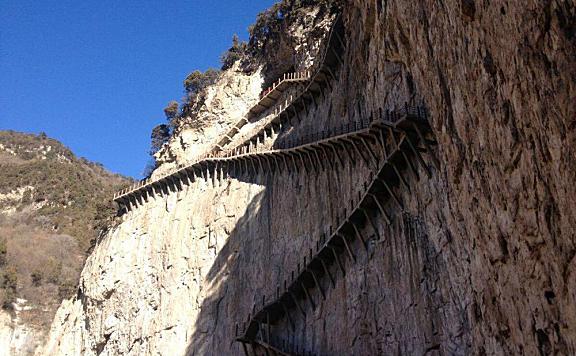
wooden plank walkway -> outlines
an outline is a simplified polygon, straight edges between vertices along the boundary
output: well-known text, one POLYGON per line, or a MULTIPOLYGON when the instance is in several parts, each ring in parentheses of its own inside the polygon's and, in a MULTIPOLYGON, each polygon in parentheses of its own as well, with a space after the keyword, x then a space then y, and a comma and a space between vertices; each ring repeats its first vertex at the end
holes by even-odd
POLYGON ((310 71, 302 71, 304 72, 288 73, 284 74, 282 78, 280 78, 270 87, 263 91, 257 104, 251 108, 250 113, 252 116, 256 116, 275 105, 286 89, 294 83, 298 83, 307 82, 311 77, 310 71))
POLYGON ((224 173, 228 176, 232 174, 249 176, 256 175, 261 172, 270 173, 274 172, 308 170, 312 167, 324 166, 324 161, 332 162, 340 159, 339 154, 341 145, 349 145, 356 140, 362 140, 374 130, 372 126, 380 124, 376 122, 364 122, 351 125, 347 124, 333 130, 328 130, 309 137, 317 140, 313 142, 307 142, 300 138, 288 141, 284 144, 284 148, 276 149, 265 149, 264 145, 245 146, 234 151, 205 155, 190 165, 165 175, 155 180, 145 180, 116 194, 113 200, 130 209, 145 202, 151 196, 168 194, 182 189, 184 184, 188 184, 203 176, 207 181, 210 177, 219 180, 223 179, 224 173), (314 155, 310 153, 317 151, 314 155))
MULTIPOLYGON (((336 80, 334 73, 336 65, 342 62, 341 53, 345 47, 342 39, 343 29, 342 18, 338 16, 331 28, 328 38, 328 42, 322 55, 322 63, 312 76, 312 78, 306 87, 297 97, 278 106, 277 110, 270 120, 259 125, 256 134, 251 136, 245 140, 241 146, 248 144, 254 144, 254 138, 258 138, 282 124, 283 121, 289 120, 291 114, 297 115, 302 110, 307 110, 308 100, 315 100, 315 96, 319 92, 323 94, 323 86, 326 85, 330 86, 328 79, 336 80)), ((118 192, 113 196, 113 200, 121 204, 127 200, 133 201, 131 195, 151 185, 156 185, 157 181, 168 180, 172 180, 179 175, 180 170, 176 170, 154 180, 150 179, 142 180, 129 187, 118 192)), ((214 156, 223 152, 223 146, 232 141, 232 138, 239 132, 240 128, 248 122, 245 117, 229 131, 209 153, 199 156, 197 162, 214 156)))
MULTIPOLYGON (((247 117, 243 118, 239 121, 222 136, 212 151, 218 151, 227 144, 231 142, 233 138, 240 130, 243 127, 250 122, 250 118, 258 116, 270 108, 276 105, 278 100, 290 85, 307 82, 310 78, 310 71, 303 71, 305 72, 285 73, 282 78, 278 79, 272 86, 264 91, 256 105, 249 110, 247 117)), ((274 116, 278 115, 279 113, 275 111, 274 116)))
MULTIPOLYGON (((430 129, 425 120, 425 112, 419 109, 419 117, 414 117, 407 112, 403 115, 388 113, 386 117, 397 120, 394 122, 379 120, 372 126, 381 128, 377 135, 380 148, 377 173, 371 176, 368 182, 364 183, 363 190, 337 214, 338 225, 314 239, 315 245, 304 254, 294 270, 287 274, 283 288, 277 287, 275 296, 269 299, 264 296, 255 300, 272 300, 267 304, 263 303, 258 311, 253 310, 236 329, 237 340, 243 344, 261 342, 271 343, 274 339, 270 329, 281 320, 286 320, 293 333, 295 328, 295 319, 301 315, 305 318, 308 309, 315 310, 321 301, 326 299, 329 285, 335 288, 337 276, 345 276, 346 270, 345 260, 349 264, 357 263, 358 246, 367 253, 366 237, 360 232, 367 227, 381 240, 382 234, 378 229, 377 219, 382 220, 391 225, 392 214, 404 211, 404 205, 397 191, 409 189, 408 180, 402 172, 409 171, 411 176, 419 181, 420 175, 413 161, 417 162, 429 176, 430 168, 421 155, 421 151, 428 151, 430 159, 434 161, 430 146, 431 142, 426 138, 426 134, 430 129), (315 300, 311 292, 315 288, 320 296, 320 300, 315 300), (330 266, 337 266, 337 275, 330 271, 330 266), (391 201, 392 209, 386 204, 391 201)), ((309 350, 304 354, 315 354, 309 350)))
POLYGON ((366 160, 372 155, 369 150, 363 153, 357 147, 369 148, 366 140, 383 126, 395 128, 399 125, 404 125, 407 119, 417 122, 422 121, 418 116, 426 112, 417 107, 399 111, 383 113, 383 117, 376 120, 348 123, 331 130, 327 130, 287 141, 279 149, 266 149, 264 145, 255 143, 239 147, 232 151, 202 155, 198 160, 187 166, 166 174, 154 180, 147 179, 115 194, 113 200, 129 210, 148 201, 149 197, 161 196, 181 190, 184 184, 189 184, 201 176, 206 180, 212 178, 215 184, 231 174, 252 176, 262 172, 268 173, 298 170, 315 170, 328 164, 343 163, 342 157, 356 152, 358 156, 353 158, 366 160), (393 119, 398 122, 389 121, 393 119))
POLYGON ((239 133, 242 127, 249 123, 251 118, 257 117, 274 106, 275 110, 268 122, 260 123, 256 128, 261 129, 271 124, 289 120, 294 116, 300 116, 300 112, 304 111, 307 113, 310 105, 315 102, 318 95, 324 97, 326 88, 332 89, 332 82, 337 80, 335 73, 343 61, 341 56, 345 48, 343 37, 344 28, 341 17, 339 15, 334 22, 327 37, 327 44, 320 57, 319 64, 316 69, 303 72, 286 74, 271 87, 264 91, 264 94, 256 105, 249 110, 248 114, 237 123, 222 136, 211 152, 222 151, 227 144, 231 143, 235 135, 239 133), (302 90, 287 98, 281 103, 277 103, 288 86, 294 83, 306 83, 302 90))

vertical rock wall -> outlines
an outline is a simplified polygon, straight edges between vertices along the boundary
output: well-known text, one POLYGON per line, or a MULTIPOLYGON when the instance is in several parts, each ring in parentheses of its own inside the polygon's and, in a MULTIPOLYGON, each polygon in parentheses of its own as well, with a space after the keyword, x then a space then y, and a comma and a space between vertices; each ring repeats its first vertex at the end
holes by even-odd
MULTIPOLYGON (((401 65, 410 91, 423 97, 432 114, 432 124, 437 141, 441 169, 413 195, 414 204, 409 210, 426 226, 422 246, 400 251, 393 249, 391 258, 413 251, 422 257, 410 267, 421 272, 413 276, 383 277, 389 283, 410 282, 388 308, 378 310, 377 317, 392 326, 389 338, 380 338, 388 354, 401 350, 420 353, 431 348, 445 352, 501 354, 574 353, 576 335, 574 313, 576 269, 574 238, 576 222, 574 210, 575 152, 575 71, 574 3, 570 1, 553 2, 483 1, 464 0, 436 2, 355 1, 347 13, 349 29, 357 37, 357 60, 367 65, 351 67, 357 77, 381 83, 386 61, 401 65), (421 302, 401 308, 409 300, 422 293, 436 302, 430 310, 422 310, 421 321, 406 322, 406 314, 422 308, 421 302), (412 325, 411 332, 404 331, 404 325, 412 325)), ((383 276, 395 273, 393 268, 380 270, 383 276)), ((369 335, 378 334, 379 327, 372 326, 369 335)), ((369 85, 363 92, 373 98, 369 85)))
MULTIPOLYGON (((379 220, 380 237, 363 230, 370 239, 368 253, 357 249, 358 263, 346 265, 347 273, 306 318, 295 318, 295 332, 283 320, 273 327, 274 334, 305 350, 320 354, 422 354, 433 351, 448 354, 574 354, 576 347, 576 326, 575 171, 574 52, 574 6, 572 2, 446 1, 354 1, 344 6, 347 50, 333 90, 286 135, 296 137, 368 115, 380 108, 393 109, 407 102, 425 102, 431 113, 431 123, 437 143, 435 153, 441 164, 429 178, 410 179, 411 190, 398 192, 405 203, 404 211, 397 210, 391 227, 379 220)), ((54 322, 47 354, 241 354, 241 347, 234 339, 234 329, 265 296, 267 301, 291 274, 316 237, 334 223, 334 212, 359 191, 372 169, 359 159, 321 173, 287 172, 271 175, 236 175, 215 185, 201 180, 166 198, 156 198, 124 216, 122 223, 97 246, 83 270, 78 297, 62 306, 54 322)), ((312 296, 320 300, 317 289, 312 296)))

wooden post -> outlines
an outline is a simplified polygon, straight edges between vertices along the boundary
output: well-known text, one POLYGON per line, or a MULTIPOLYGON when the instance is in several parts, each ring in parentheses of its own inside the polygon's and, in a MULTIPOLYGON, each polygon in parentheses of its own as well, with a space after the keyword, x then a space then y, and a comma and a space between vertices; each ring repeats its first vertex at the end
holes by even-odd
MULTIPOLYGON (((417 170, 412 161, 407 157, 406 153, 402 149, 400 144, 396 139, 395 135, 391 128, 389 128, 389 133, 394 145, 399 152, 400 152, 407 164, 411 169, 416 179, 419 180, 420 178, 417 170)), ((405 138, 408 136, 404 136, 405 138)))
POLYGON ((331 246, 327 246, 332 252, 335 259, 339 268, 344 276, 346 275, 345 269, 344 268, 339 258, 339 256, 337 252, 334 247, 331 246))
POLYGON ((390 218, 385 211, 379 200, 374 194, 370 193, 366 194, 369 195, 377 205, 377 206, 381 213, 384 217, 388 224, 389 225, 391 224, 391 220, 390 218))
POLYGON ((333 152, 335 157, 337 158, 340 163, 343 168, 344 166, 344 161, 343 163, 342 159, 335 148, 332 144, 334 143, 332 142, 326 142, 325 144, 330 148, 331 148, 333 152))
POLYGON ((369 214, 365 209, 360 207, 360 212, 361 210, 372 227, 375 233, 378 237, 378 239, 380 239, 380 235, 378 230, 375 224, 369 214))
POLYGON ((392 189, 385 180, 381 179, 377 177, 376 179, 383 184, 385 188, 389 194, 401 209, 402 210, 404 210, 403 204, 402 203, 395 193, 394 193, 392 189))
POLYGON ((373 151, 372 147, 366 142, 364 138, 360 137, 361 142, 363 143, 367 151, 368 151, 376 165, 378 165, 379 159, 378 159, 373 151))
POLYGON ((309 162, 310 162, 310 165, 314 171, 314 172, 318 174, 318 168, 316 164, 314 162, 313 158, 311 158, 310 154, 306 148, 302 148, 303 152, 306 156, 307 157, 309 162))
POLYGON ((307 174, 309 173, 309 169, 308 169, 307 165, 298 150, 293 151, 295 152, 295 153, 298 157, 301 163, 307 174))
POLYGON ((243 347, 244 355, 246 356, 250 356, 247 349, 246 345, 244 341, 241 341, 242 347, 243 347))
POLYGON ((270 314, 268 311, 266 314, 266 321, 267 327, 266 331, 267 337, 267 343, 271 344, 270 343, 270 314))
POLYGON ((343 242, 350 258, 355 262, 356 262, 356 258, 354 254, 352 252, 348 244, 346 237, 339 233, 336 233, 336 236, 340 237, 340 238, 343 242))
POLYGON ((328 87, 329 91, 332 91, 333 89, 333 88, 329 80, 328 79, 328 78, 324 73, 323 78, 324 76, 323 80, 327 87, 328 87))
POLYGON ((323 290, 321 285, 314 272, 311 268, 306 268, 306 271, 310 274, 312 275, 314 281, 320 292, 322 296, 323 300, 326 300, 326 296, 324 290, 323 290))
POLYGON ((256 177, 257 173, 258 175, 258 172, 255 165, 254 164, 252 156, 251 158, 250 156, 249 160, 252 168, 256 177))
POLYGON ((349 221, 355 232, 356 237, 359 239, 363 246, 366 252, 368 253, 368 247, 366 242, 359 231, 355 223, 351 220, 349 221))
POLYGON ((315 98, 313 94, 309 91, 305 92, 311 97, 313 102, 316 108, 318 106, 315 98))
POLYGON ((342 48, 342 49, 346 48, 346 47, 343 41, 338 33, 339 32, 335 30, 334 33, 340 44, 342 48))
POLYGON ((326 170, 324 164, 323 160, 321 160, 319 154, 318 155, 318 150, 313 150, 314 155, 315 155, 317 160, 321 167, 322 171, 324 171, 326 170))
POLYGON ((329 278, 334 289, 335 287, 335 281, 330 272, 329 269, 322 258, 318 255, 318 259, 320 262, 322 266, 324 271, 329 278))
POLYGON ((267 154, 263 154, 262 156, 266 163, 268 168, 268 173, 269 171, 271 175, 273 171, 273 170, 268 158, 267 154))
POLYGON ((253 157, 255 157, 258 163, 258 165, 260 169, 261 172, 265 173, 265 171, 261 162, 261 160, 259 154, 257 154, 253 157))
POLYGON ((297 171, 298 171, 298 167, 296 163, 296 161, 293 154, 291 152, 287 152, 289 156, 292 160, 294 166, 294 170, 297 171))
MULTIPOLYGON (((345 142, 351 142, 345 139, 344 139, 342 143, 341 143, 336 140, 335 139, 332 143, 342 149, 346 154, 350 163, 350 164, 355 163, 354 158, 355 156, 349 148, 347 143, 345 142)), ((357 151, 357 153, 362 159, 365 157, 361 156, 357 151)))
POLYGON ((334 164, 332 160, 330 159, 329 154, 325 151, 324 146, 320 143, 319 142, 318 146, 326 159, 327 162, 329 163, 331 168, 334 169, 334 164))
POLYGON ((413 152, 417 159, 421 165, 425 170, 427 174, 428 178, 431 178, 431 173, 430 169, 423 159, 421 155, 414 145, 413 144, 409 136, 407 134, 406 138, 406 142, 407 141, 410 148, 413 152))
POLYGON ((330 47, 330 49, 335 56, 338 61, 340 65, 343 65, 343 63, 339 53, 336 51, 335 51, 333 47, 330 47))
POLYGON ((281 304, 286 315, 289 321, 292 331, 296 330, 295 329, 295 325, 293 321, 285 304, 281 301, 280 300, 280 304, 281 304))
POLYGON ((309 301, 309 302, 311 305, 313 310, 317 309, 316 308, 316 304, 310 294, 307 288, 303 282, 299 281, 299 283, 302 289, 304 290, 305 294, 305 295, 309 301))
POLYGON ((379 128, 378 132, 378 136, 379 140, 382 150, 384 158, 385 159, 387 160, 389 157, 387 150, 386 143, 386 141, 383 134, 383 130, 379 128))
POLYGON ((279 172, 281 171, 280 166, 277 161, 277 155, 273 153, 271 153, 271 159, 272 159, 274 163, 274 167, 277 169, 275 170, 279 172))
POLYGON ((282 159, 282 161, 284 164, 286 171, 289 172, 289 169, 288 164, 286 160, 286 157, 284 155, 280 155, 280 156, 282 159))
POLYGON ((304 310, 298 301, 298 300, 295 294, 289 289, 288 288, 288 293, 293 300, 296 306, 297 306, 301 313, 304 318, 306 318, 306 314, 304 310))
POLYGON ((336 81, 336 77, 332 70, 327 66, 326 65, 324 69, 326 69, 332 78, 332 80, 336 81))
POLYGON ((345 140, 351 143, 357 153, 362 159, 366 164, 368 166, 370 166, 370 162, 361 152, 356 143, 353 139, 349 138, 345 139, 345 140))

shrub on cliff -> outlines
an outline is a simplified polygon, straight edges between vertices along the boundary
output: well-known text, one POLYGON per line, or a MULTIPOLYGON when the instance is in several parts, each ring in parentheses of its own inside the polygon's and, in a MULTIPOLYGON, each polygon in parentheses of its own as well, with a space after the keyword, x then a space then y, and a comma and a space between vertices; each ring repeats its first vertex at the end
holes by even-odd
POLYGON ((5 266, 7 263, 7 244, 5 239, 1 238, 0 241, 0 268, 5 266))
POLYGON ((239 38, 235 33, 232 40, 232 46, 221 56, 222 70, 226 70, 232 67, 236 61, 242 59, 247 47, 247 43, 239 40, 239 38))
POLYGON ((166 117, 166 118, 171 125, 177 120, 179 112, 179 103, 173 100, 168 103, 168 104, 164 109, 164 113, 166 117))
POLYGON ((43 275, 42 270, 36 270, 32 272, 30 276, 31 277, 32 285, 35 287, 39 287, 42 283, 43 275))
POLYGON ((267 40, 273 40, 282 32, 282 24, 284 20, 297 10, 302 8, 314 6, 315 7, 327 8, 331 5, 335 5, 339 2, 336 0, 281 0, 267 9, 258 14, 255 23, 249 26, 248 30, 250 34, 249 46, 252 50, 260 48, 267 40))
POLYGON ((45 269, 45 273, 47 281, 48 282, 57 285, 59 284, 63 266, 61 261, 57 261, 57 260, 53 258, 49 258, 46 264, 45 269))
POLYGON ((170 131, 168 126, 164 124, 160 124, 153 128, 151 135, 151 143, 150 154, 153 155, 166 143, 170 136, 170 131))
POLYGON ((77 287, 77 283, 73 281, 69 280, 64 280, 58 287, 58 293, 59 297, 63 299, 72 297, 76 291, 77 287))
POLYGON ((13 266, 8 266, 5 270, 2 276, 2 285, 3 293, 2 304, 2 308, 10 310, 12 309, 12 304, 16 299, 17 279, 17 269, 13 266))
POLYGON ((212 84, 217 80, 220 71, 212 68, 211 68, 203 72, 196 70, 188 75, 184 81, 184 88, 187 94, 192 95, 198 94, 202 91, 207 87, 212 84))
POLYGON ((197 70, 189 74, 183 82, 186 95, 182 109, 182 116, 190 116, 194 108, 203 104, 206 97, 206 93, 205 89, 216 82, 221 71, 211 68, 203 72, 197 70))
POLYGON ((166 143, 170 137, 170 130, 169 126, 165 124, 161 124, 153 128, 151 135, 151 145, 149 153, 151 157, 150 158, 145 167, 143 172, 143 176, 147 178, 151 176, 152 172, 157 168, 157 163, 154 156, 162 147, 166 143))

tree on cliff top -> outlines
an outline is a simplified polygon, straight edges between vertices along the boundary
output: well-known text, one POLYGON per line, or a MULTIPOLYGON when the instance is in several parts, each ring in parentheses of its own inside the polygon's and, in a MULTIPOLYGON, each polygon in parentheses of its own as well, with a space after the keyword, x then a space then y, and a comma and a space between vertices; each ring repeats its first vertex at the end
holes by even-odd
POLYGON ((220 72, 216 69, 210 68, 204 72, 196 70, 188 75, 184 81, 184 88, 187 94, 192 95, 198 94, 202 91, 207 87, 215 82, 220 72))
POLYGON ((173 119, 177 117, 179 112, 179 105, 177 101, 171 100, 168 104, 164 109, 165 117, 169 120, 173 119))
MULTIPOLYGON (((151 134, 151 145, 149 153, 151 157, 147 163, 142 174, 145 177, 150 177, 152 173, 158 166, 154 156, 162 147, 166 143, 170 137, 170 129, 168 125, 164 124, 160 124, 153 128, 151 134)), ((168 118, 168 113, 166 115, 168 118)))
POLYGON ((216 69, 210 68, 204 72, 196 70, 187 76, 183 83, 186 94, 182 108, 182 112, 183 116, 191 115, 194 107, 201 105, 204 103, 206 96, 206 88, 216 82, 220 73, 220 71, 216 69))
POLYGON ((160 124, 153 128, 151 135, 151 145, 150 154, 153 155, 160 150, 161 147, 166 143, 170 136, 170 131, 168 125, 164 124, 160 124))
MULTIPOLYGON (((163 110, 166 118, 170 126, 170 127, 175 128, 178 120, 179 118, 179 105, 177 101, 171 100, 163 110)), ((153 134, 154 136, 154 131, 153 134)))
POLYGON ((235 62, 241 59, 245 52, 247 47, 247 43, 243 41, 240 41, 238 35, 234 33, 232 41, 232 45, 227 51, 222 54, 221 59, 222 66, 221 69, 226 70, 232 67, 235 62))

